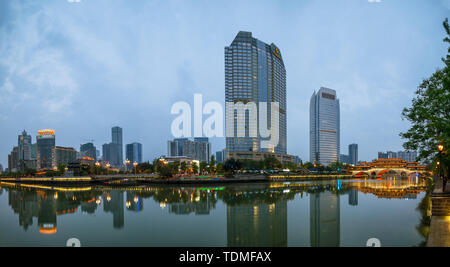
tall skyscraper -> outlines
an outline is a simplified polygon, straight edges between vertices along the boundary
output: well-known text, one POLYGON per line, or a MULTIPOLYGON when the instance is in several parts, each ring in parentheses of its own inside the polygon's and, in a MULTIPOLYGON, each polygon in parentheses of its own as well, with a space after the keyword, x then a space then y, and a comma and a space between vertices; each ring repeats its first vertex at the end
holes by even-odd
POLYGON ((186 138, 180 138, 168 141, 168 157, 185 156, 197 160, 202 161, 209 162, 211 155, 211 144, 208 138, 204 137, 197 137, 192 141, 186 138))
POLYGON ((117 165, 122 165, 123 163, 123 143, 122 132, 122 128, 116 126, 112 128, 112 143, 118 145, 114 147, 116 148, 114 149, 118 149, 118 153, 117 165))
POLYGON ((37 170, 47 169, 48 170, 53 169, 53 154, 52 152, 55 146, 55 130, 42 130, 38 131, 38 136, 36 137, 37 141, 37 170))
POLYGON ((311 247, 340 247, 340 195, 329 191, 326 191, 321 193, 316 193, 310 194, 310 243, 311 247))
POLYGON ((18 171, 19 165, 19 149, 16 145, 16 147, 14 147, 10 154, 8 156, 8 171, 10 172, 14 172, 18 171))
POLYGON ((18 136, 19 159, 20 160, 31 160, 32 140, 32 138, 30 134, 29 136, 25 130, 24 130, 21 135, 18 136))
POLYGON ((358 144, 350 144, 348 148, 349 150, 349 160, 350 164, 356 165, 358 162, 358 144))
POLYGON ((270 138, 264 138, 260 131, 259 126, 262 120, 259 119, 259 114, 252 114, 257 116, 256 125, 254 124, 249 110, 246 110, 244 114, 240 114, 235 110, 226 110, 226 127, 227 131, 226 146, 226 152, 242 151, 267 152, 287 154, 286 111, 286 73, 284 63, 279 48, 273 43, 269 45, 253 37, 251 32, 240 31, 229 47, 225 47, 225 98, 226 102, 235 104, 240 102, 244 104, 251 102, 256 104, 257 113, 266 105, 267 115, 266 128, 271 130, 271 137, 274 137, 274 129, 278 126, 278 144, 260 145, 270 138), (271 106, 272 102, 279 102, 279 112, 277 117, 271 106), (239 129, 239 123, 244 121, 244 129, 239 129), (233 131, 232 135, 228 134, 233 131))
POLYGON ((112 130, 112 142, 107 144, 104 144, 102 148, 103 148, 103 155, 102 160, 107 161, 114 167, 121 167, 123 164, 123 153, 122 132, 122 128, 118 127, 113 127, 112 130))
POLYGON ((69 162, 70 163, 75 161, 77 157, 77 152, 74 148, 70 147, 61 147, 55 146, 52 151, 53 168, 57 168, 61 165, 69 166, 69 162))
POLYGON ((92 158, 95 160, 97 160, 97 152, 96 148, 93 143, 88 143, 80 145, 80 152, 83 157, 87 156, 88 157, 92 158))
POLYGON ((339 99, 337 99, 336 91, 335 90, 322 87, 318 92, 313 94, 310 101, 310 162, 323 164, 323 165, 327 166, 334 162, 338 161, 340 153, 340 112, 339 99))
POLYGON ((209 163, 211 156, 211 143, 210 143, 208 138, 206 137, 196 137, 195 139, 194 137, 196 155, 198 160, 207 162, 209 163))
POLYGON ((126 146, 126 158, 132 163, 137 162, 138 164, 142 163, 142 144, 135 142, 136 143, 128 144, 126 146))

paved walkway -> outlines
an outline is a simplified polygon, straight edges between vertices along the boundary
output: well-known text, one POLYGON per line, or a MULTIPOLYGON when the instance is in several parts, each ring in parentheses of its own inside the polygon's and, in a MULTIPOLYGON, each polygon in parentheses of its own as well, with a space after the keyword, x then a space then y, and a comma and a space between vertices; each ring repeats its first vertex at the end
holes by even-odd
POLYGON ((435 177, 435 188, 432 194, 432 215, 431 219, 430 232, 427 243, 427 247, 450 247, 450 183, 448 182, 446 186, 446 191, 444 194, 442 190, 443 184, 441 179, 435 177))
POLYGON ((428 238, 427 246, 430 247, 450 247, 450 216, 432 216, 430 230, 430 234, 428 238))

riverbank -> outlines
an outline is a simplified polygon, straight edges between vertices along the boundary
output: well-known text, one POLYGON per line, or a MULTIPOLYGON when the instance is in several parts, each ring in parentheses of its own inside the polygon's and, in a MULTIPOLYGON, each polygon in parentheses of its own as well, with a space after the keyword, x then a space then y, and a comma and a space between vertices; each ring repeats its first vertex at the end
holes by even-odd
POLYGON ((314 174, 310 175, 288 174, 275 174, 271 175, 259 174, 239 174, 231 176, 217 175, 191 176, 181 176, 169 178, 162 178, 154 174, 149 175, 126 175, 104 176, 69 177, 35 177, 31 178, 27 177, 17 178, 0 178, 1 182, 16 183, 41 184, 46 185, 68 185, 72 186, 81 185, 99 184, 112 185, 124 185, 151 184, 209 184, 232 183, 242 183, 263 182, 278 181, 276 182, 295 181, 322 180, 354 179, 354 175, 320 175, 314 174))
POLYGON ((435 177, 434 179, 435 187, 431 196, 432 206, 432 214, 430 226, 430 234, 428 238, 427 245, 429 247, 450 247, 450 186, 448 183, 443 193, 443 184, 441 179, 435 177))

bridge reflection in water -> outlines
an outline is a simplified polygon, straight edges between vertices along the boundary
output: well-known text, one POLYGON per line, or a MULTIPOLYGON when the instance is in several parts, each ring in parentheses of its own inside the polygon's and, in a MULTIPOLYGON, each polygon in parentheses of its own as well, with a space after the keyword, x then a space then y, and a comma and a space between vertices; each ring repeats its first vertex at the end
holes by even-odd
POLYGON ((144 199, 151 199, 173 215, 186 215, 190 214, 209 216, 220 200, 226 205, 226 245, 234 247, 255 247, 259 246, 272 247, 288 247, 288 202, 293 201, 296 196, 309 196, 309 237, 311 246, 341 246, 341 201, 343 196, 347 194, 349 206, 358 206, 358 192, 375 195, 379 198, 414 198, 421 192, 426 190, 425 180, 407 179, 377 181, 369 180, 339 181, 245 184, 212 187, 143 186, 135 187, 103 187, 62 189, 58 190, 3 183, 0 186, 6 189, 8 196, 8 203, 19 218, 19 225, 26 230, 33 224, 33 218, 37 218, 37 226, 42 234, 55 234, 58 230, 57 217, 69 214, 75 214, 80 208, 83 213, 94 214, 99 212, 99 208, 103 205, 103 213, 112 213, 112 228, 123 231, 126 222, 125 211, 140 213, 144 213, 144 199))

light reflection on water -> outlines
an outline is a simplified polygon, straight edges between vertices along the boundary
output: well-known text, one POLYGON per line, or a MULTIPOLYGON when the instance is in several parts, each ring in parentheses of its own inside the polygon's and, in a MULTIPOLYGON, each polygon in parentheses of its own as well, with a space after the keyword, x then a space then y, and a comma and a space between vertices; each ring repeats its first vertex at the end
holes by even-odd
POLYGON ((424 238, 421 223, 424 213, 418 208, 425 198, 426 184, 424 180, 391 178, 382 180, 364 180, 260 183, 256 184, 232 184, 212 186, 175 186, 91 187, 49 189, 45 187, 21 185, 1 184, 0 197, 0 210, 2 218, 0 225, 0 246, 64 246, 67 239, 74 237, 79 239, 84 246, 251 246, 364 246, 369 238, 379 238, 383 246, 417 246, 423 244, 424 238))

